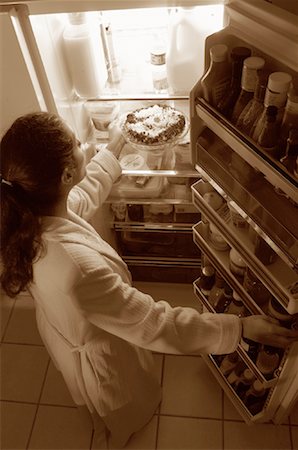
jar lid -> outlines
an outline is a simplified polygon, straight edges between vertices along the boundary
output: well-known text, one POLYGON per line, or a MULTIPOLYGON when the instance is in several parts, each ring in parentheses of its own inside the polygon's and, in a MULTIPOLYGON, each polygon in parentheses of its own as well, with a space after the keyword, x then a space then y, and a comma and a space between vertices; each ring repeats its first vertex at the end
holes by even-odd
POLYGON ((290 84, 292 80, 292 76, 290 74, 283 72, 274 72, 270 74, 268 81, 268 88, 273 91, 283 93, 288 91, 290 84))
POLYGON ((230 258, 237 266, 246 267, 246 264, 239 253, 238 252, 238 251, 233 248, 231 248, 230 253, 230 258))
POLYGON ((263 58, 259 57, 251 56, 253 57, 249 57, 244 60, 244 67, 246 67, 248 69, 254 69, 258 70, 263 68, 265 64, 265 60, 263 58))
POLYGON ((242 61, 247 58, 250 57, 251 53, 251 50, 247 47, 243 47, 239 46, 241 47, 234 47, 231 52, 231 59, 234 60, 238 60, 242 61))
POLYGON ((243 375, 245 380, 247 380, 252 381, 255 377, 254 373, 248 368, 244 370, 243 375))
POLYGON ((207 265, 209 266, 204 266, 202 269, 202 274, 206 276, 213 276, 215 273, 215 269, 211 266, 207 265))
POLYGON ((255 380, 253 384, 253 389, 257 392, 262 392, 264 391, 264 387, 263 383, 259 380, 255 380))
POLYGON ((234 290, 233 289, 233 293, 232 296, 233 294, 233 298, 236 302, 240 302, 243 303, 242 300, 242 299, 238 293, 234 290))
POLYGON ((210 55, 212 60, 216 62, 219 62, 224 61, 227 59, 228 47, 224 44, 219 44, 212 46, 210 49, 210 55))

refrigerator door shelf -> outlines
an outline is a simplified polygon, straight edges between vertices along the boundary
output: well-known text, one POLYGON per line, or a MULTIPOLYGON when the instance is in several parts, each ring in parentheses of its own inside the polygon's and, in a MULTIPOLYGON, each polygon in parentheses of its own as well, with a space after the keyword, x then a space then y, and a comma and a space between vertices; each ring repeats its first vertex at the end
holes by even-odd
POLYGON ((294 292, 290 292, 290 286, 297 283, 297 273, 286 264, 279 256, 274 263, 266 266, 255 256, 254 249, 254 245, 247 231, 240 228, 235 227, 231 220, 227 222, 222 219, 205 201, 202 196, 200 190, 200 181, 192 186, 194 204, 219 231, 223 238, 229 245, 237 250, 241 255, 246 265, 250 267, 267 289, 280 301, 282 305, 290 314, 294 314, 298 312, 298 303, 294 292))
MULTIPOLYGON (((266 387, 270 387, 274 386, 277 382, 278 378, 275 376, 269 380, 264 377, 252 360, 251 360, 246 351, 241 344, 239 344, 236 351, 240 357, 254 374, 258 380, 262 382, 266 387)), ((197 284, 198 280, 193 283, 194 288, 194 292, 197 297, 206 309, 209 312, 217 314, 216 312, 200 289, 197 284)), ((281 365, 283 362, 281 360, 281 365)))
POLYGON ((267 411, 268 400, 270 396, 272 390, 270 390, 266 401, 263 410, 257 414, 253 416, 250 412, 246 407, 242 401, 237 395, 234 390, 220 370, 215 361, 214 357, 211 355, 202 355, 202 357, 209 368, 233 404, 234 406, 247 424, 258 423, 258 422, 263 423, 271 419, 267 411))
POLYGON ((297 179, 289 172, 285 168, 279 161, 273 158, 267 153, 250 138, 242 133, 214 108, 207 103, 204 99, 199 98, 196 107, 196 112, 199 117, 205 124, 211 130, 252 167, 263 173, 272 186, 279 188, 294 201, 298 202, 297 188, 298 184, 297 179))

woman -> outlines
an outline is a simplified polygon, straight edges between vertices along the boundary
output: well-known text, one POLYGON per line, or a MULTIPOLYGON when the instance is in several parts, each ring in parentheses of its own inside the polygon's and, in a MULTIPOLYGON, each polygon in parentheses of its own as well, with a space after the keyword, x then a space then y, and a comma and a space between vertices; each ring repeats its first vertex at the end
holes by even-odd
POLYGON ((125 445, 130 435, 149 421, 161 400, 161 389, 154 375, 151 351, 179 354, 230 353, 235 350, 242 336, 261 342, 285 347, 298 337, 297 332, 283 329, 271 319, 261 316, 253 316, 242 319, 232 315, 206 313, 201 315, 194 309, 181 307, 173 308, 164 301, 155 302, 152 298, 131 286, 131 277, 126 265, 116 252, 97 233, 88 222, 97 209, 106 199, 113 184, 122 173, 117 158, 124 141, 119 136, 95 156, 85 168, 83 151, 70 128, 59 117, 41 112, 23 116, 16 120, 1 140, 2 264, 1 284, 6 293, 12 298, 27 287, 35 300, 37 321, 40 334, 57 368, 61 371, 76 405, 86 405, 91 413, 100 417, 109 431, 112 445, 119 447, 125 445))

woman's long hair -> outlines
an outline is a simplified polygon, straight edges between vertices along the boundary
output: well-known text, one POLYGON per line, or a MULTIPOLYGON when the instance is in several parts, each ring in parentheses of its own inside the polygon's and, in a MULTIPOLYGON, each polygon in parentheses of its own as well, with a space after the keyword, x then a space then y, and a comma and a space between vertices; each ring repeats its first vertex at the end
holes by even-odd
POLYGON ((39 112, 22 116, 15 121, 2 138, 0 146, 1 171, 1 284, 3 289, 8 296, 14 297, 27 287, 33 280, 33 263, 41 254, 43 249, 41 235, 42 231, 40 217, 55 206, 60 196, 60 189, 61 177, 66 166, 70 167, 74 165, 73 156, 74 136, 61 119, 55 115, 43 112, 39 112))

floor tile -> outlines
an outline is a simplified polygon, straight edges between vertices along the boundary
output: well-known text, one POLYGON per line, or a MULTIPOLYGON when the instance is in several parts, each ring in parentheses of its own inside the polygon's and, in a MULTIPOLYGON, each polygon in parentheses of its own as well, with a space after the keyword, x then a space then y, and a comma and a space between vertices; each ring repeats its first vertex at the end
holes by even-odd
POLYGON ((226 394, 225 393, 223 397, 224 413, 224 419, 234 420, 238 420, 244 422, 244 420, 233 404, 232 402, 226 394))
POLYGON ((76 406, 69 392, 65 382, 61 373, 56 368, 51 361, 47 373, 46 378, 41 398, 40 403, 44 403, 53 405, 68 406, 76 406))
POLYGON ((49 359, 49 357, 45 349, 42 347, 26 345, 8 344, 2 344, 1 349, 1 364, 2 368, 1 372, 1 400, 7 400, 37 402, 39 398, 49 359))
POLYGON ((291 446, 289 426, 285 425, 281 425, 277 426, 269 424, 258 424, 251 426, 237 422, 228 422, 224 421, 224 448, 231 450, 290 450, 291 446))
POLYGON ((7 296, 1 291, 0 312, 1 310, 0 319, 1 317, 0 325, 1 329, 0 327, 1 333, 0 331, 1 337, 1 341, 3 338, 5 333, 9 318, 12 312, 15 303, 15 299, 12 299, 7 296))
POLYGON ((291 430, 293 445, 293 450, 297 450, 298 448, 298 426, 293 426, 292 425, 291 430))
POLYGON ((222 390, 204 362, 200 357, 184 356, 172 356, 166 355, 165 360, 163 386, 163 400, 161 406, 161 414, 169 414, 181 416, 188 416, 212 418, 222 418, 222 390))
POLYGON ((86 450, 90 448, 92 435, 92 430, 91 423, 89 427, 81 419, 76 408, 53 406, 48 406, 40 405, 37 414, 33 430, 28 449, 43 450, 65 450, 69 449, 82 450, 86 450))
POLYGON ((157 424, 157 416, 153 416, 150 422, 147 424, 139 431, 132 436, 125 447, 125 449, 134 450, 154 450, 156 442, 157 424))
POLYGON ((191 418, 171 417, 161 416, 159 426, 157 450, 167 449, 172 450, 176 449, 183 450, 189 449, 202 450, 212 449, 217 450, 222 449, 222 422, 219 420, 197 419, 191 418))
POLYGON ((26 448, 32 427, 37 405, 25 404, 1 401, 0 405, 1 411, 1 433, 0 448, 3 450, 13 449, 14 450, 23 450, 26 448))
POLYGON ((29 344, 34 344, 41 345, 43 344, 38 331, 36 323, 34 303, 33 300, 30 296, 19 296, 16 301, 4 338, 4 342, 22 343, 29 344))
POLYGON ((160 381, 161 384, 162 380, 162 368, 164 356, 161 354, 154 353, 153 356, 155 363, 156 376, 157 376, 160 381))
POLYGON ((192 307, 196 309, 200 309, 200 303, 194 293, 192 284, 155 283, 135 281, 134 286, 138 289, 152 296, 156 300, 164 300, 171 304, 173 307, 178 306, 183 306, 192 307))

